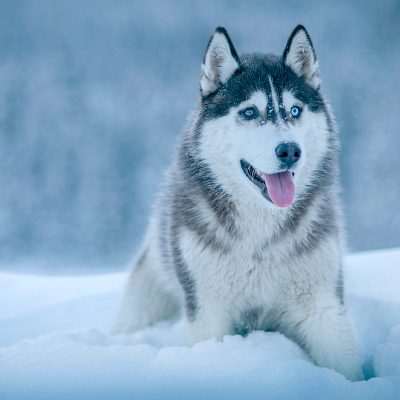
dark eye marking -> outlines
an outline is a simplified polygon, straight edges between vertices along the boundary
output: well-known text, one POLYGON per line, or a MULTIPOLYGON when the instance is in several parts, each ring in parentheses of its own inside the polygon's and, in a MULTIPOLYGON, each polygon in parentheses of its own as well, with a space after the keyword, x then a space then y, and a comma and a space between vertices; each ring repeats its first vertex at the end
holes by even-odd
POLYGON ((247 120, 251 120, 255 119, 259 116, 259 112, 256 106, 251 106, 249 107, 248 107, 239 111, 239 114, 242 119, 247 120))

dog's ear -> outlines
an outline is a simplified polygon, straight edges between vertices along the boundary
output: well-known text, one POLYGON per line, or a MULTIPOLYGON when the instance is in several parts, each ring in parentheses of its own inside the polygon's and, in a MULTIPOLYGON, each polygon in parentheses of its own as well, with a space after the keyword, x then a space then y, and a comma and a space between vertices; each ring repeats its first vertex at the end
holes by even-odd
POLYGON ((204 58, 200 83, 201 95, 206 96, 216 90, 221 84, 226 83, 239 66, 239 58, 230 38, 226 30, 222 27, 218 27, 210 39, 207 48, 204 58))
POLYGON ((320 85, 319 68, 318 63, 310 37, 306 30, 302 25, 298 25, 291 34, 283 54, 283 62, 293 70, 298 76, 302 76, 309 85, 315 89, 319 89, 320 85))

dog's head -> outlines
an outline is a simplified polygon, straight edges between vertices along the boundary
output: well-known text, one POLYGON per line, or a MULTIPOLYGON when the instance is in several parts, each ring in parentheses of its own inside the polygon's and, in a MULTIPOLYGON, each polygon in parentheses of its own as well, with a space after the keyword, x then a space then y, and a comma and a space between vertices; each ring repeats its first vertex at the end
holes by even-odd
POLYGON ((204 59, 200 84, 202 98, 200 116, 201 126, 200 147, 201 156, 210 166, 217 179, 227 191, 256 197, 273 207, 288 208, 310 184, 315 170, 328 152, 331 118, 319 91, 320 82, 318 64, 311 40, 304 27, 298 26, 292 33, 281 57, 254 53, 239 57, 225 28, 217 28, 209 42, 204 59))

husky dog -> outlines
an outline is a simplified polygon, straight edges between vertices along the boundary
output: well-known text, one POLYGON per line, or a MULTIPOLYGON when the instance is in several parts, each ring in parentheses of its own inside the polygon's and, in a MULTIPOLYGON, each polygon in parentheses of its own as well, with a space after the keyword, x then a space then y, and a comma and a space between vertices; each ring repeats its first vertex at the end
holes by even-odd
POLYGON ((189 344, 213 337, 219 339, 228 334, 243 334, 256 329, 279 331, 295 341, 310 355, 317 365, 334 369, 352 380, 362 379, 357 343, 343 303, 341 212, 338 197, 338 137, 333 116, 320 91, 319 67, 310 37, 303 26, 297 26, 290 36, 282 56, 255 53, 239 56, 224 28, 217 28, 210 40, 204 58, 200 83, 200 100, 178 145, 177 152, 155 205, 145 243, 132 271, 115 331, 120 334, 135 331, 172 316, 183 306, 187 322, 189 344))

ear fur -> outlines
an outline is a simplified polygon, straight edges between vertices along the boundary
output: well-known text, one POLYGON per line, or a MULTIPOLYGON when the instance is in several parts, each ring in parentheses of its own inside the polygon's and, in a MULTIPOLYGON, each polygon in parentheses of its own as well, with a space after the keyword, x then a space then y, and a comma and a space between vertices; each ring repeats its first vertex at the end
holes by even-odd
POLYGON ((303 25, 298 25, 292 33, 288 41, 283 54, 283 62, 294 71, 298 76, 302 76, 309 85, 318 91, 320 85, 319 68, 318 63, 310 37, 303 25))
POLYGON ((225 28, 218 27, 210 39, 204 58, 200 83, 200 87, 202 95, 205 96, 217 90, 220 85, 227 82, 228 80, 239 67, 239 58, 230 38, 225 28))

